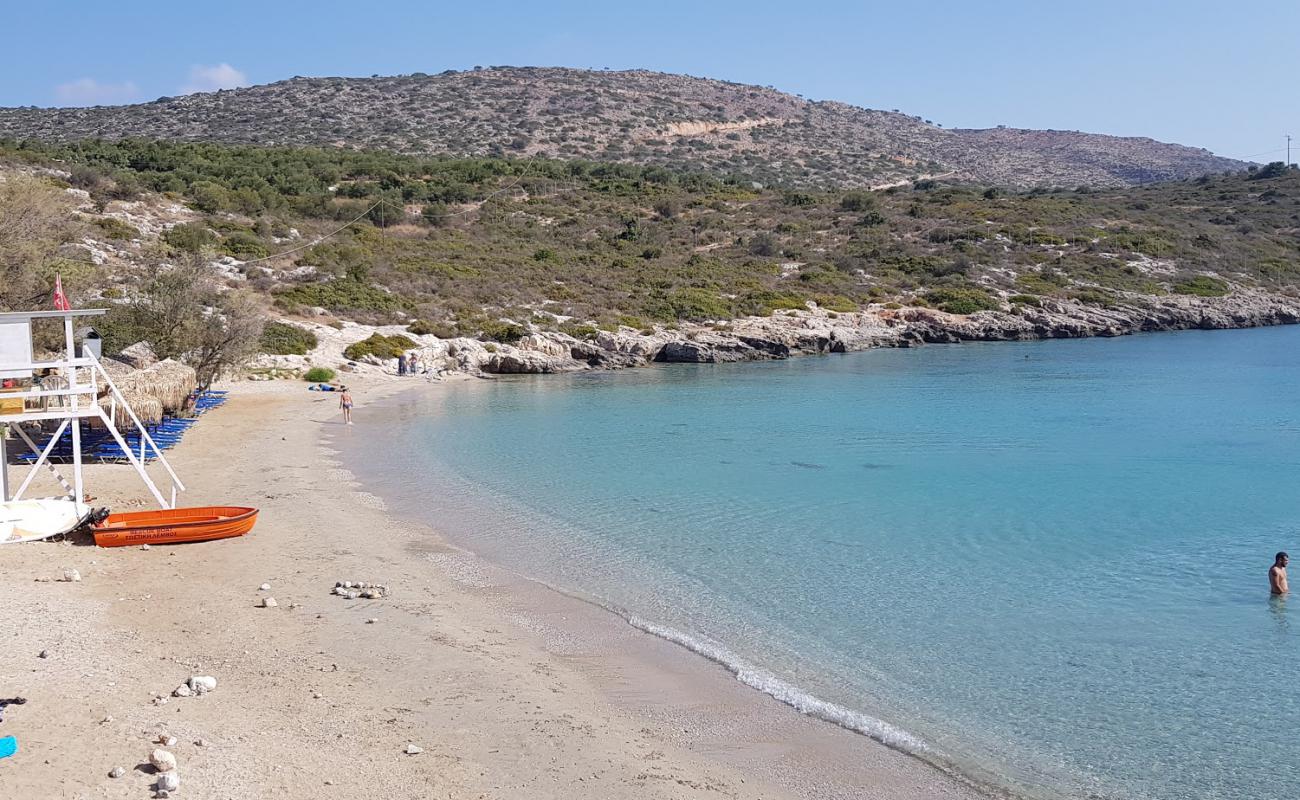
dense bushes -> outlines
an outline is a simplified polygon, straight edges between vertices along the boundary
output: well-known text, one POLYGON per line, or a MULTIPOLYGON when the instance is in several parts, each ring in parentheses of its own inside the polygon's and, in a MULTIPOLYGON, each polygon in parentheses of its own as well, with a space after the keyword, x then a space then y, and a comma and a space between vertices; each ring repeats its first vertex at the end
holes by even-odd
POLYGON ((349 277, 331 281, 292 287, 276 293, 276 303, 290 311, 302 307, 321 307, 334 311, 359 311, 382 312, 393 311, 400 307, 400 301, 389 293, 369 283, 349 277))
POLYGON ((1204 297, 1218 297, 1227 295, 1229 291, 1229 286, 1225 281, 1205 275, 1200 275, 1178 281, 1173 284, 1173 291, 1179 294, 1193 295, 1204 297))
MULTIPOLYGON (((996 306, 995 292, 1062 298, 1093 290, 1112 300, 1128 292, 1219 296, 1229 289, 1214 274, 1282 289, 1300 284, 1293 231, 1300 222, 1300 174, 1289 169, 1265 182, 1239 175, 1137 188, 1019 192, 930 181, 918 190, 904 185, 880 192, 774 190, 654 167, 580 162, 421 158, 374 152, 123 141, 59 145, 0 143, 0 160, 60 159, 76 182, 105 197, 118 180, 176 193, 208 215, 165 233, 171 262, 181 253, 230 254, 245 261, 296 247, 282 242, 293 226, 304 243, 337 229, 381 200, 395 208, 423 209, 424 225, 378 227, 398 220, 388 214, 361 221, 290 258, 268 260, 269 275, 250 269, 248 286, 272 292, 278 306, 291 311, 317 306, 356 320, 390 323, 416 316, 445 323, 414 323, 413 332, 512 338, 517 331, 479 326, 485 320, 552 314, 607 326, 627 317, 649 322, 722 319, 817 303, 836 312, 913 297, 963 313, 996 306), (1171 267, 1179 279, 1163 279, 1171 267)), ((57 247, 21 260, 42 272, 18 295, 36 297, 52 272, 63 269, 57 247)), ((103 236, 129 236, 131 231, 97 221, 103 236)))
POLYGON ((304 375, 304 379, 309 382, 318 383, 326 383, 332 381, 336 376, 335 371, 329 368, 317 366, 308 369, 304 375))
POLYGON ((296 325, 272 321, 265 325, 260 341, 260 346, 263 353, 274 355, 305 355, 317 346, 318 340, 315 334, 311 331, 296 325))
POLYGON ((113 217, 102 217, 94 220, 94 224, 104 236, 110 239, 121 240, 129 240, 141 237, 140 231, 131 225, 113 217))
POLYGON ((366 339, 349 345, 344 351, 344 356, 350 360, 358 360, 368 356, 373 356, 382 360, 394 359, 407 351, 417 347, 417 343, 405 336, 399 335, 386 336, 382 334, 376 333, 366 339))
POLYGON ((948 313, 965 315, 984 310, 996 310, 1001 308, 1001 303, 983 290, 972 288, 942 288, 925 293, 924 298, 928 304, 948 313))

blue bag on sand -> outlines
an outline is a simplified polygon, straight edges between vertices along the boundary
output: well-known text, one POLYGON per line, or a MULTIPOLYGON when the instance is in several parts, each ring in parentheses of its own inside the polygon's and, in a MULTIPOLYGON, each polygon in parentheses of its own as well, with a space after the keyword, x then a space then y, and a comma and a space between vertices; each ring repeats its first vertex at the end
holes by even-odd
POLYGON ((16 738, 11 735, 6 737, 0 737, 0 759, 14 755, 17 751, 18 747, 16 738))

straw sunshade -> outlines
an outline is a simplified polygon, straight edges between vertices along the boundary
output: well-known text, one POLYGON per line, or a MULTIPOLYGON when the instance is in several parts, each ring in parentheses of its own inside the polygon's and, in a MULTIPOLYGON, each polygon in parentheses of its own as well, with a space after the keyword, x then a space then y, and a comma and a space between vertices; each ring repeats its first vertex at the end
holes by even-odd
MULTIPOLYGON (((176 413, 184 408, 189 397, 198 385, 195 369, 173 360, 165 360, 142 370, 122 370, 119 365, 107 370, 129 405, 143 423, 159 422, 166 413, 176 413)), ((120 427, 131 427, 129 414, 119 404, 113 421, 120 427)), ((106 398, 101 398, 101 407, 107 403, 106 398)))
MULTIPOLYGON (((161 421, 164 415, 162 403, 155 397, 145 394, 134 388, 122 388, 122 394, 130 408, 144 425, 151 424, 161 421)), ((117 403, 114 412, 114 424, 120 429, 129 429, 135 427, 125 406, 121 403, 117 403)))

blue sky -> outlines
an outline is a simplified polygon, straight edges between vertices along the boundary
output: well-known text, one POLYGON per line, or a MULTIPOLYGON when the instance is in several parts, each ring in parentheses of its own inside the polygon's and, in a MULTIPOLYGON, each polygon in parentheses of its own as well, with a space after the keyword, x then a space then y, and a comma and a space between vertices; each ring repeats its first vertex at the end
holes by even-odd
POLYGON ((8 9, 0 59, 0 105, 75 105, 142 101, 189 91, 279 80, 296 75, 365 75, 428 72, 501 64, 655 69, 767 85, 815 99, 830 99, 920 115, 951 127, 1020 126, 1148 136, 1262 161, 1283 159, 1284 135, 1300 133, 1300 0, 1069 2, 980 2, 734 2, 730 0, 620 2, 321 2, 224 0, 218 3, 46 0, 8 9))

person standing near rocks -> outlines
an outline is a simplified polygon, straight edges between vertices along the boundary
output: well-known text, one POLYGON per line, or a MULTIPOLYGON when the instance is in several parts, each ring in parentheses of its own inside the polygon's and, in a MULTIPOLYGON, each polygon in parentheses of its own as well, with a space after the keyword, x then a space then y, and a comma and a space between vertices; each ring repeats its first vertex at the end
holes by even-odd
POLYGON ((405 376, 407 371, 407 362, 405 353, 401 353, 397 358, 397 374, 400 376, 405 376))
POLYGON ((1284 595, 1289 593, 1289 589, 1286 568, 1289 562, 1289 555, 1285 552, 1278 552, 1275 557, 1275 562, 1269 571, 1269 578, 1271 594, 1276 595, 1284 595))
POLYGON ((353 424, 352 419, 353 398, 348 387, 344 386, 340 388, 340 404, 345 424, 349 425, 353 424))

